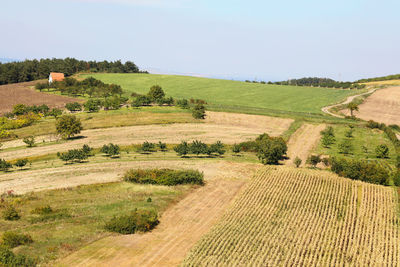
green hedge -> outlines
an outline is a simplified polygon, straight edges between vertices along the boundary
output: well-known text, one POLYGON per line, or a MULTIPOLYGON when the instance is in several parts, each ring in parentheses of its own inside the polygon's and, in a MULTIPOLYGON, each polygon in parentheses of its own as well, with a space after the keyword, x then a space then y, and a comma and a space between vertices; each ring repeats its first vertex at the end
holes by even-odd
POLYGON ((145 210, 136 210, 131 214, 112 218, 107 224, 106 222, 105 229, 109 231, 124 234, 133 234, 136 232, 146 232, 151 230, 159 223, 157 214, 155 211, 145 210))
POLYGON ((195 184, 204 185, 204 174, 196 170, 182 170, 160 169, 149 169, 145 170, 139 169, 133 169, 127 171, 124 176, 125 181, 143 184, 151 184, 166 185, 171 186, 181 184, 195 184))

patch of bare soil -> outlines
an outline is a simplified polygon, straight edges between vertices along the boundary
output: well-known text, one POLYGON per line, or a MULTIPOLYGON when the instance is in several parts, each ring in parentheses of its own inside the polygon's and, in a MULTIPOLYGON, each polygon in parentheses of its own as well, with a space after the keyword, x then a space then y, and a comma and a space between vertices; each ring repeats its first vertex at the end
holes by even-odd
POLYGON ((74 253, 55 265, 64 266, 176 266, 180 263, 191 248, 218 220, 245 183, 254 173, 259 165, 251 164, 220 162, 222 163, 199 165, 200 170, 210 170, 212 174, 206 174, 206 185, 197 189, 175 205, 169 208, 160 219, 161 223, 152 232, 143 234, 111 236, 93 243, 74 253))
MULTIPOLYGON (((260 125, 255 124, 258 118, 252 117, 254 121, 244 119, 240 114, 222 115, 215 113, 211 113, 208 123, 187 123, 160 125, 154 125, 134 126, 113 128, 86 130, 80 134, 85 138, 80 138, 69 141, 65 143, 31 148, 22 148, 18 150, 10 151, 0 151, 0 157, 8 160, 17 158, 34 156, 59 152, 74 148, 78 148, 85 144, 95 147, 99 147, 110 142, 121 145, 138 144, 147 141, 152 142, 156 142, 160 141, 175 144, 185 141, 199 140, 209 143, 220 141, 227 144, 231 144, 253 139, 260 134, 265 132, 271 135, 279 135, 289 127, 291 120, 259 116, 261 121, 260 125), (271 123, 266 122, 271 121, 271 123)), ((4 148, 23 146, 22 140, 11 141, 2 143, 4 148)), ((37 140, 54 141, 54 136, 48 136, 46 137, 38 137, 37 140)))
POLYGON ((302 161, 302 165, 304 165, 313 148, 317 145, 320 139, 320 132, 325 129, 326 125, 322 124, 318 125, 307 124, 303 124, 290 138, 288 144, 288 150, 287 154, 289 158, 286 163, 289 165, 294 166, 293 160, 298 156, 302 161))
MULTIPOLYGON (((364 103, 359 106, 359 112, 355 111, 354 114, 357 117, 366 120, 373 120, 378 122, 382 122, 386 124, 395 124, 400 125, 400 87, 398 86, 396 87, 392 87, 381 89, 376 91, 364 101, 364 103)), ((346 115, 350 115, 350 111, 346 110, 341 111, 346 115)))
POLYGON ((12 111, 13 105, 19 104, 34 105, 38 105, 47 104, 50 108, 57 107, 63 107, 67 103, 78 101, 80 100, 74 98, 54 95, 38 92, 30 88, 30 87, 35 85, 38 81, 33 81, 29 82, 19 83, 14 84, 0 85, 0 115, 12 111))

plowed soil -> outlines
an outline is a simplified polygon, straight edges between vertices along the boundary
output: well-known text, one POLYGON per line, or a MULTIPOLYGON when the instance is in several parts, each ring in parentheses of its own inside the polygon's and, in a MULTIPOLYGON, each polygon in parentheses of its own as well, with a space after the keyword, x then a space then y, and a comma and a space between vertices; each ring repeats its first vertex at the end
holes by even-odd
POLYGON ((61 96, 42 93, 36 91, 30 87, 35 85, 39 81, 30 81, 32 82, 16 83, 17 84, 0 85, 0 115, 12 111, 13 106, 17 104, 35 105, 39 105, 46 104, 50 107, 63 107, 67 103, 74 102, 79 100, 74 98, 61 96))

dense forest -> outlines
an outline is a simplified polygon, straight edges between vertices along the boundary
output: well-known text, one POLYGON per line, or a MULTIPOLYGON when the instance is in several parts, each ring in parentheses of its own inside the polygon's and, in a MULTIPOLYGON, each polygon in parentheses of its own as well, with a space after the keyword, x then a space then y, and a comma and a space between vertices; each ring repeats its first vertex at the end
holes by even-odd
POLYGON ((54 59, 27 60, 19 62, 14 62, 2 64, 0 62, 0 85, 5 84, 23 82, 47 78, 50 72, 63 72, 67 77, 81 71, 94 72, 126 73, 136 73, 140 72, 138 67, 132 62, 128 61, 123 64, 120 60, 112 62, 113 61, 88 61, 78 60, 74 58, 57 59, 53 58, 54 59))
POLYGON ((392 80, 400 79, 400 74, 397 74, 393 75, 389 75, 381 77, 371 78, 361 79, 355 82, 362 83, 377 81, 381 81, 392 80))
POLYGON ((311 77, 307 77, 307 78, 296 79, 292 79, 287 81, 275 82, 275 84, 282 85, 290 85, 303 86, 324 87, 335 88, 339 88, 348 89, 346 88, 355 89, 361 89, 365 87, 365 85, 357 84, 359 83, 345 82, 339 82, 332 79, 326 78, 311 77))

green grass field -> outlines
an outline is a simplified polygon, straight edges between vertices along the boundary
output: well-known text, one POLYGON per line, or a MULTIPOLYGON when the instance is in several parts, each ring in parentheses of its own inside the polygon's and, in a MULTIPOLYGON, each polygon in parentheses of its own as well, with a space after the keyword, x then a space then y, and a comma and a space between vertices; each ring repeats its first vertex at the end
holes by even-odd
POLYGON ((236 112, 255 113, 265 114, 269 111, 274 111, 322 114, 321 108, 328 105, 342 101, 348 96, 361 92, 337 89, 272 85, 226 80, 170 75, 140 74, 83 74, 79 77, 84 78, 91 76, 104 82, 118 84, 122 86, 128 97, 132 92, 143 93, 147 93, 152 85, 158 84, 163 88, 166 94, 175 98, 198 99, 202 99, 206 100, 212 109, 225 110, 236 110, 236 112))

